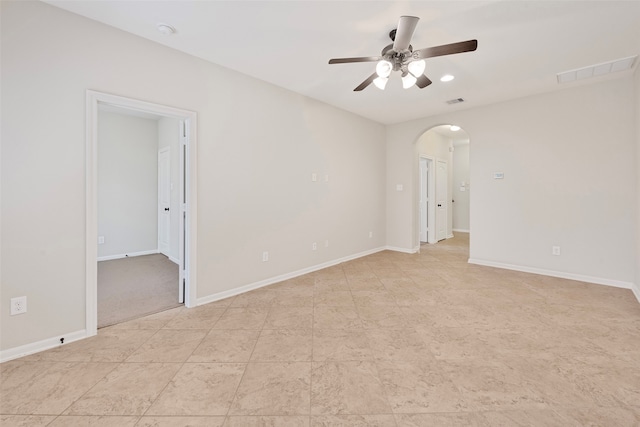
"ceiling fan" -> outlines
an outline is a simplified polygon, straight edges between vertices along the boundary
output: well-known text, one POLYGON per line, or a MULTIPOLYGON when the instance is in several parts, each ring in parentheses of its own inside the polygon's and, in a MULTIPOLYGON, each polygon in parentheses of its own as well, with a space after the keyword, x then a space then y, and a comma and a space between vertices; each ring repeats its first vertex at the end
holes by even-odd
POLYGON ((377 62, 376 71, 358 86, 353 91, 361 91, 372 83, 383 90, 387 84, 391 71, 401 71, 403 86, 406 89, 416 84, 421 90, 433 82, 424 74, 425 66, 424 59, 434 57, 473 51, 477 49, 477 40, 471 40, 416 50, 409 44, 419 19, 413 16, 401 16, 398 23, 397 29, 392 30, 389 35, 393 43, 383 48, 380 56, 329 59, 329 64, 335 64, 361 62, 377 62))

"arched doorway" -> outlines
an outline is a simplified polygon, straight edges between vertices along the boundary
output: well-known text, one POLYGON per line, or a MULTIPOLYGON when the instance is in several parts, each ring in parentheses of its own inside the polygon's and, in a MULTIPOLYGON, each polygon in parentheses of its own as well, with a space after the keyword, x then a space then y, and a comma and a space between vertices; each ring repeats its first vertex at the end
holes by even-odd
POLYGON ((415 143, 415 152, 417 164, 416 188, 415 195, 417 211, 417 221, 414 221, 414 235, 418 244, 433 244, 454 236, 454 231, 466 234, 467 241, 470 228, 470 210, 469 135, 458 126, 446 124, 433 127, 424 132, 415 143))

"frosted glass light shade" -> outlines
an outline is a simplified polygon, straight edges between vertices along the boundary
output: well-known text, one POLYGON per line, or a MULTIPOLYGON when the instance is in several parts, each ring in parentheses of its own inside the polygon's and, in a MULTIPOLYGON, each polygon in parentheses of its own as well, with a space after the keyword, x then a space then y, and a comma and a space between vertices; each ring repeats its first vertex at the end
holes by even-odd
POLYGON ((408 73, 408 74, 402 77, 402 82, 404 90, 409 88, 415 84, 417 80, 411 73, 408 73))
POLYGON ((377 77, 373 82, 375 86, 382 90, 384 90, 389 79, 387 78, 389 77, 377 77))
POLYGON ((413 61, 408 64, 408 71, 416 77, 420 76, 424 73, 425 69, 425 62, 422 60, 416 60, 418 61, 413 61))
POLYGON ((389 76, 393 68, 392 64, 388 61, 384 60, 382 60, 377 63, 376 68, 376 72, 379 77, 385 78, 389 76))

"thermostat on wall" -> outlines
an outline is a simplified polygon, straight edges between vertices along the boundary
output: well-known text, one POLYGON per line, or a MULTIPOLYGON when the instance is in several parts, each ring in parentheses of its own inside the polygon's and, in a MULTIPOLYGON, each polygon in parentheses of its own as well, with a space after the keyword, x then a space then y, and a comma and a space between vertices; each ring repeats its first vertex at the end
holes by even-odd
POLYGON ((504 173, 502 172, 494 172, 493 174, 493 178, 496 179, 504 179, 504 173))

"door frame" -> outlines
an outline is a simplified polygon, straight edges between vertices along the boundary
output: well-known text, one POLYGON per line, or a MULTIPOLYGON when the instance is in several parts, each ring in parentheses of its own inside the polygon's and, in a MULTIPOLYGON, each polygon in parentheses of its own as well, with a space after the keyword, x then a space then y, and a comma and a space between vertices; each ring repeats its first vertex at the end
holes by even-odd
MULTIPOLYGON (((158 162, 158 175, 157 179, 158 189, 158 201, 157 199, 158 209, 157 213, 158 219, 158 230, 157 234, 158 240, 157 246, 158 248, 158 252, 163 254, 173 261, 176 261, 170 256, 171 248, 171 187, 171 147, 167 146, 159 149, 157 154, 158 162), (160 161, 162 153, 168 153, 169 161, 169 168, 168 172, 169 186, 168 190, 169 194, 169 200, 168 204, 170 209, 169 214, 169 230, 167 230, 168 236, 169 246, 166 251, 168 253, 162 252, 162 241, 161 237, 163 233, 162 230, 163 227, 162 222, 162 216, 165 215, 160 206, 162 189, 164 184, 161 179, 160 172, 160 161)), ((178 255, 179 258, 178 263, 179 264, 182 257, 178 255)))
MULTIPOLYGON (((438 176, 438 163, 444 163, 446 166, 446 176, 444 180, 445 184, 444 189, 445 193, 444 202, 444 208, 445 234, 444 239, 438 240, 438 234, 437 225, 436 223, 435 238, 436 242, 438 242, 450 238, 449 233, 448 221, 449 217, 449 201, 451 198, 449 192, 449 162, 446 160, 441 158, 437 158, 435 164, 435 181, 436 179, 434 197, 436 198, 435 203, 436 206, 438 202, 437 198, 438 176)), ((436 222, 437 220, 435 217, 434 219, 436 222)), ((435 216, 437 217, 437 213, 435 216)))
POLYGON ((419 194, 417 207, 418 211, 418 242, 421 243, 422 241, 420 237, 421 225, 420 192, 422 188, 422 183, 420 179, 420 162, 426 159, 428 168, 427 183, 427 195, 429 200, 427 206, 427 222, 428 226, 427 239, 427 243, 432 244, 437 243, 435 236, 435 230, 433 226, 435 225, 435 212, 433 200, 435 196, 435 160, 433 157, 422 154, 418 155, 418 171, 419 181, 418 190, 419 194))
POLYGON ((146 112, 180 120, 184 123, 181 141, 181 151, 186 159, 180 163, 181 172, 180 195, 181 220, 180 229, 185 241, 181 243, 181 275, 184 286, 184 303, 187 308, 196 306, 197 287, 196 274, 197 227, 196 136, 197 116, 195 112, 91 90, 86 90, 86 140, 85 144, 86 154, 85 162, 86 218, 85 266, 86 276, 86 337, 97 335, 97 267, 98 211, 97 207, 98 121, 98 104, 105 104, 124 109, 146 112))

